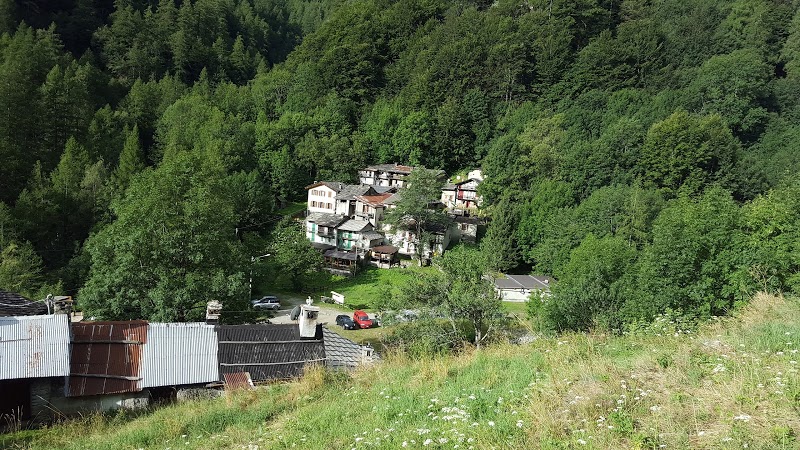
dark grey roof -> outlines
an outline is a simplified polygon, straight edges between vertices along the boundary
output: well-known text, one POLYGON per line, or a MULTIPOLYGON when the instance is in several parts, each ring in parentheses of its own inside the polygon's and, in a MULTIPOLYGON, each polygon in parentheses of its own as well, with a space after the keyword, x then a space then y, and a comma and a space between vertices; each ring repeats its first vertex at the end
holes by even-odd
POLYGON ((223 325, 217 327, 219 343, 218 355, 220 366, 220 381, 225 373, 249 372, 253 381, 260 381, 293 378, 301 375, 306 364, 323 363, 325 356, 322 327, 318 325, 315 339, 301 339, 298 324, 264 324, 262 325, 223 325))
POLYGON ((473 216, 460 216, 458 215, 452 218, 456 223, 477 224, 475 225, 482 223, 482 221, 480 218, 473 216))
POLYGON ((370 229, 373 227, 369 221, 356 219, 351 219, 344 223, 337 228, 342 231, 349 231, 358 232, 363 231, 368 228, 370 229))
MULTIPOLYGON (((335 368, 352 368, 356 367, 362 363, 362 347, 358 343, 343 337, 327 328, 323 328, 326 358, 326 365, 335 368)), ((373 353, 373 359, 377 358, 373 353)))
POLYGON ((442 190, 454 191, 456 189, 456 185, 452 183, 445 183, 445 184, 442 188, 442 190))
MULTIPOLYGON (((383 186, 375 185, 371 187, 373 188, 373 189, 376 193, 378 195, 389 192, 396 192, 398 187, 394 186, 383 186)), ((364 195, 366 194, 361 194, 364 195)))
POLYGON ((507 278, 499 278, 493 280, 496 288, 501 289, 520 289, 522 288, 519 284, 514 281, 507 278))
POLYGON ((410 174, 414 168, 413 166, 406 166, 395 164, 379 164, 377 165, 373 165, 366 168, 363 170, 389 172, 393 173, 410 174))
POLYGON ((329 250, 324 253, 325 257, 355 261, 358 259, 358 255, 355 253, 348 252, 336 250, 329 250))
POLYGON ((383 239, 384 235, 376 231, 368 231, 363 233, 362 234, 362 238, 368 240, 383 239))
POLYGON ((401 197, 399 193, 394 193, 394 194, 383 201, 384 205, 390 205, 396 203, 401 197))
POLYGON ((312 242, 311 245, 314 248, 318 250, 323 251, 329 250, 334 248, 337 246, 333 245, 319 242, 312 242))
POLYGON ((521 289, 536 290, 549 291, 550 286, 553 282, 551 277, 536 275, 537 276, 527 275, 506 275, 506 278, 497 279, 493 282, 498 289, 521 289))
POLYGON ((35 302, 28 299, 19 294, 0 290, 0 317, 17 316, 21 316, 44 315, 48 314, 48 307, 42 302, 35 302))
POLYGON ((359 184, 361 185, 347 185, 335 196, 336 200, 354 200, 355 197, 361 195, 366 195, 371 194, 371 191, 375 191, 374 187, 369 185, 359 184))
POLYGON ((347 216, 341 215, 315 212, 308 215, 306 219, 308 223, 309 222, 315 223, 320 226, 331 227, 336 227, 347 220, 347 216))
POLYGON ((310 185, 305 188, 306 190, 323 185, 328 187, 338 193, 348 185, 344 183, 333 181, 318 181, 310 185))

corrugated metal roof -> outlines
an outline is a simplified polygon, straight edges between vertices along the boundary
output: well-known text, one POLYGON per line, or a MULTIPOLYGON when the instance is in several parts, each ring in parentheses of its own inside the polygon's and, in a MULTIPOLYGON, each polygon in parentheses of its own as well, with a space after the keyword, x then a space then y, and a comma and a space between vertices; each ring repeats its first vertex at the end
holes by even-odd
POLYGON ((7 317, 0 317, 0 379, 9 379, 51 377, 64 376, 69 374, 69 349, 70 337, 68 316, 63 314, 56 315, 7 317))
POLYGON ((140 387, 172 386, 205 383, 219 380, 219 375, 217 334, 213 326, 202 323, 150 323, 147 338, 147 344, 143 346, 140 387))
POLYGON ((11 316, 9 317, 23 316, 44 315, 48 314, 48 307, 42 302, 35 302, 28 299, 19 294, 0 290, 0 316, 11 316))
POLYGON ((308 340, 300 337, 299 327, 295 324, 266 324, 262 325, 238 325, 218 326, 220 380, 224 378, 224 374, 243 372, 249 372, 253 381, 261 381, 292 378, 300 376, 306 364, 324 362, 325 352, 322 336, 322 327, 318 325, 316 338, 308 340))
POLYGON ((90 322, 74 323, 72 327, 73 335, 68 396, 77 396, 140 391, 140 367, 142 347, 147 341, 147 321, 121 321, 119 322, 90 322))

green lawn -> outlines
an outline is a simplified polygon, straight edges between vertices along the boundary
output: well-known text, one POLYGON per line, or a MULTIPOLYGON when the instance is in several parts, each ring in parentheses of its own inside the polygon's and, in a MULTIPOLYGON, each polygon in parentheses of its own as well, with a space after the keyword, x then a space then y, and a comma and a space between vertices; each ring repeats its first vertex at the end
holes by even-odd
POLYGON ((382 269, 370 267, 351 278, 339 277, 331 277, 330 281, 321 289, 314 294, 330 296, 330 291, 335 291, 345 296, 345 306, 355 309, 364 309, 369 310, 374 309, 380 300, 396 294, 401 286, 413 277, 421 273, 429 272, 436 269, 429 267, 415 267, 404 268, 382 269))
POLYGON ((498 344, 448 357, 413 359, 397 354, 386 355, 380 364, 347 373, 311 369, 299 380, 229 394, 222 398, 153 407, 144 411, 89 415, 43 429, 0 434, 0 448, 41 450, 64 449, 341 449, 459 448, 464 449, 661 449, 798 449, 800 381, 798 377, 796 336, 800 335, 800 304, 795 300, 761 295, 732 317, 710 322, 693 331, 662 320, 636 333, 620 336, 603 333, 568 333, 553 337, 542 336, 526 345, 498 344))

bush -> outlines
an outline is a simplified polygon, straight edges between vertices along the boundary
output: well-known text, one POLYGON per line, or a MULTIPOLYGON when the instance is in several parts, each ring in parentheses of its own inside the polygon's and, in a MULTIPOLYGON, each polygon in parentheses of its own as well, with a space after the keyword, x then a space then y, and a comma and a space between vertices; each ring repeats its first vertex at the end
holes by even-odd
POLYGON ((419 320, 396 326, 391 333, 384 337, 382 343, 388 350, 399 350, 412 357, 418 358, 445 355, 456 351, 461 348, 463 332, 459 330, 454 330, 449 322, 428 318, 419 320))

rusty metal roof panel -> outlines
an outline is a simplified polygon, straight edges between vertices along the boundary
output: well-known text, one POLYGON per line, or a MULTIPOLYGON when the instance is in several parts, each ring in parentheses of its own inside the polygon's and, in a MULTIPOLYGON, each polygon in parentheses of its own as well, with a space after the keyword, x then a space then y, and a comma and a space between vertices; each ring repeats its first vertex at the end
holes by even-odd
POLYGON ((224 375, 225 389, 229 390, 240 389, 249 389, 253 387, 253 383, 248 372, 240 372, 236 373, 225 373, 224 375))
POLYGON ((54 315, 0 317, 0 380, 7 379, 50 377, 64 376, 69 374, 69 352, 70 332, 67 314, 54 315))
POLYGON ((143 346, 140 387, 173 386, 206 383, 219 380, 218 351, 217 334, 213 326, 202 323, 150 323, 147 338, 147 344, 143 346))
POLYGON ((249 371, 252 381, 263 381, 293 378, 302 375, 304 368, 311 363, 324 364, 325 352, 321 326, 317 326, 317 336, 313 339, 302 339, 297 324, 263 324, 265 325, 217 326, 219 345, 219 366, 220 380, 226 374, 249 371))
POLYGON ((147 341, 147 321, 121 321, 119 322, 89 322, 73 323, 72 328, 73 335, 68 396, 79 396, 140 391, 140 371, 142 347, 147 341))

